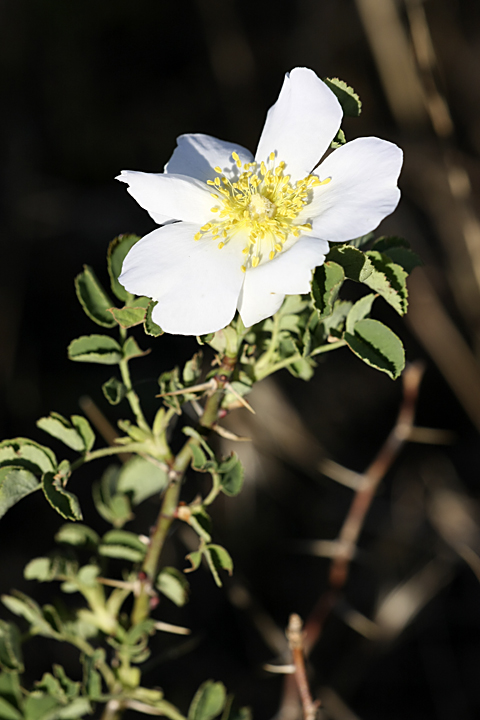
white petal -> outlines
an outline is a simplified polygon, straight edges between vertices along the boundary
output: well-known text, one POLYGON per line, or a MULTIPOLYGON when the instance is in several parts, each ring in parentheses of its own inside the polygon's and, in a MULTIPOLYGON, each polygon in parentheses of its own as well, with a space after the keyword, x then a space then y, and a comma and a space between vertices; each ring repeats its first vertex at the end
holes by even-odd
POLYGON ((310 283, 313 268, 322 264, 329 249, 328 242, 317 238, 303 235, 292 248, 279 254, 275 259, 256 268, 247 271, 243 288, 239 299, 238 308, 244 324, 248 327, 274 314, 279 308, 283 301, 285 294, 303 294, 310 291, 310 283))
POLYGON ((185 134, 177 138, 177 146, 171 158, 165 167, 165 172, 193 177, 204 182, 208 179, 213 179, 219 174, 212 169, 219 166, 227 177, 231 178, 236 173, 232 173, 235 164, 231 157, 233 151, 238 154, 242 164, 251 162, 253 157, 250 151, 237 144, 224 141, 205 134, 185 134))
POLYGON ((316 75, 313 71, 305 68, 296 68, 286 75, 278 100, 268 113, 266 121, 255 156, 257 161, 265 160, 272 151, 277 152, 277 161, 286 161, 286 171, 294 181, 307 176, 321 159, 339 129, 343 113, 335 94, 316 75))
POLYGON ((119 280, 129 291, 139 295, 145 295, 158 301, 151 316, 168 334, 199 335, 216 331, 226 326, 232 319, 235 313, 237 302, 245 275, 241 270, 242 259, 241 246, 230 242, 220 251, 215 241, 204 239, 197 242, 193 239, 199 227, 193 224, 180 222, 156 229, 133 246, 125 259, 119 280))
POLYGON ((313 233, 329 241, 344 242, 374 230, 385 217, 394 211, 401 195, 396 183, 402 166, 403 153, 395 144, 373 137, 355 139, 335 151, 316 170, 321 180, 331 176, 330 184, 314 188, 314 198, 297 217, 297 222, 311 221, 313 233))
POLYGON ((212 215, 210 209, 213 203, 208 186, 192 178, 177 175, 155 174, 132 171, 124 171, 116 178, 129 186, 128 191, 141 207, 153 214, 154 219, 158 217, 187 221, 202 225, 210 219, 212 215))

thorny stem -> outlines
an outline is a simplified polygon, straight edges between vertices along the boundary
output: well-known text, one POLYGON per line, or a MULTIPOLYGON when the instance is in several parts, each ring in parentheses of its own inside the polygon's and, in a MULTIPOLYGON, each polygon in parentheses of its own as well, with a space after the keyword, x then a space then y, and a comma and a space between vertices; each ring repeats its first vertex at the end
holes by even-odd
POLYGON ((100 458, 117 454, 130 453, 136 453, 139 449, 139 442, 132 442, 132 443, 125 445, 110 446, 86 453, 75 461, 70 468, 72 472, 82 465, 97 459, 100 458))
POLYGON ((220 404, 224 393, 224 389, 235 368, 236 362, 236 358, 225 356, 221 358, 221 363, 215 377, 216 385, 216 389, 213 394, 209 396, 206 402, 204 410, 199 422, 202 427, 209 430, 217 421, 220 404))
POLYGON ((289 619, 289 623, 286 633, 290 649, 292 654, 292 658, 295 669, 294 676, 298 691, 301 699, 303 712, 303 720, 315 720, 320 701, 313 701, 310 690, 305 667, 303 643, 303 624, 301 618, 296 614, 292 614, 289 619))
POLYGON ((149 600, 157 572, 161 553, 167 536, 174 519, 179 500, 182 480, 191 459, 191 444, 197 441, 189 439, 177 456, 169 473, 170 483, 165 493, 156 524, 151 535, 149 546, 141 568, 145 576, 141 589, 135 600, 132 616, 132 623, 135 625, 144 620, 149 615, 149 600))
POLYGON ((424 372, 424 365, 420 362, 409 364, 403 374, 403 401, 394 427, 374 460, 363 474, 363 480, 356 492, 337 539, 338 552, 332 559, 329 575, 329 588, 320 598, 305 625, 305 653, 309 654, 319 638, 326 618, 337 601, 340 593, 347 582, 351 561, 355 554, 357 542, 364 524, 366 517, 379 485, 410 435, 413 425, 419 388, 424 372))

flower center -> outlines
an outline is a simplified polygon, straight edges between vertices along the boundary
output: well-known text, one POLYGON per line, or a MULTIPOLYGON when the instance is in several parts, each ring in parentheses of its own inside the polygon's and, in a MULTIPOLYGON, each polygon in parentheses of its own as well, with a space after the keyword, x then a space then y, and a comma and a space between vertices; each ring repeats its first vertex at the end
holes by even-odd
POLYGON ((242 165, 238 154, 234 152, 232 156, 240 173, 234 182, 223 175, 220 167, 214 167, 219 176, 206 182, 214 189, 211 196, 219 203, 210 209, 212 213, 218 213, 218 220, 213 220, 204 225, 195 236, 195 241, 209 235, 214 240, 219 240, 218 247, 220 250, 241 230, 248 240, 242 252, 246 257, 241 269, 245 272, 250 266, 254 268, 263 262, 271 260, 282 251, 289 237, 298 238, 303 232, 311 230, 311 224, 299 224, 295 222, 299 212, 311 201, 311 189, 316 186, 327 184, 331 178, 321 181, 315 175, 309 175, 292 185, 289 175, 283 175, 286 164, 282 160, 275 168, 275 153, 271 152, 266 163, 253 162, 242 165))

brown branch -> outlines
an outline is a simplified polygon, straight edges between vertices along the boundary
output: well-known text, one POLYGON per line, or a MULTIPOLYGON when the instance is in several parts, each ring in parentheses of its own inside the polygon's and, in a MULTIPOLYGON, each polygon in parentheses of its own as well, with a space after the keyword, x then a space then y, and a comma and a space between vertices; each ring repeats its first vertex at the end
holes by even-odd
POLYGON ((288 627, 286 633, 290 649, 292 654, 292 658, 295 669, 294 676, 299 695, 301 700, 304 720, 315 720, 320 702, 312 699, 305 668, 303 640, 304 642, 302 619, 296 614, 290 615, 288 627))
POLYGON ((403 374, 403 399, 396 423, 376 457, 364 473, 336 541, 338 549, 332 559, 329 574, 329 587, 321 596, 305 624, 305 636, 303 646, 307 656, 316 644, 321 634, 325 621, 338 600, 340 594, 348 579, 351 561, 356 552, 358 539, 379 484, 390 468, 412 431, 419 387, 424 371, 423 362, 409 364, 403 374))

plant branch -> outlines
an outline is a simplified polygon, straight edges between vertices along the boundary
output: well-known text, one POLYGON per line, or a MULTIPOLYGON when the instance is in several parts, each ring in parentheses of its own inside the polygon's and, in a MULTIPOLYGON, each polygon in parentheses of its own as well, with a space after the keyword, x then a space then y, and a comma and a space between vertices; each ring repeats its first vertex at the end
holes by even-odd
POLYGON ((144 416, 137 393, 133 390, 129 368, 127 359, 122 359, 119 364, 122 380, 126 388, 126 396, 131 408, 131 409, 135 416, 139 427, 150 432, 150 428, 144 416))
POLYGON ((296 614, 290 615, 288 627, 286 633, 290 649, 295 670, 294 676, 299 695, 301 700, 303 712, 303 720, 315 720, 318 708, 320 704, 319 701, 313 701, 311 694, 306 672, 305 666, 303 642, 303 624, 301 618, 296 614))
POLYGON ((364 524, 366 517, 381 481, 394 462, 403 446, 408 439, 412 430, 419 388, 424 372, 424 363, 413 363, 408 366, 403 374, 403 399, 396 423, 376 457, 361 477, 362 479, 356 491, 349 510, 339 533, 336 543, 338 549, 332 560, 329 573, 329 587, 322 595, 306 622, 304 647, 307 655, 311 652, 321 634, 326 619, 335 604, 348 578, 351 561, 355 554, 358 540, 364 524))

